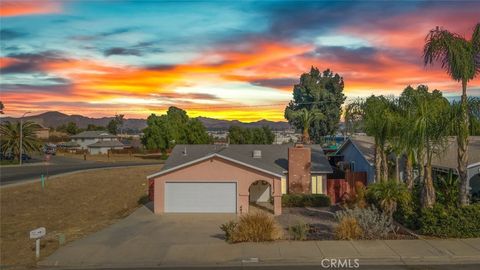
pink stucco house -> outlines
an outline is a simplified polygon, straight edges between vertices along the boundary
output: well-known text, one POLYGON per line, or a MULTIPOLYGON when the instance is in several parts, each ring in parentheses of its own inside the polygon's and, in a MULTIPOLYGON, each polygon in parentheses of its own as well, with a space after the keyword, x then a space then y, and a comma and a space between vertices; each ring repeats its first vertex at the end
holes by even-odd
POLYGON ((281 195, 288 193, 319 194, 326 194, 327 174, 333 171, 320 146, 316 145, 223 145, 176 145, 161 171, 147 177, 150 187, 150 196, 154 201, 154 212, 158 214, 167 213, 248 213, 250 203, 272 203, 275 215, 281 214, 281 195))

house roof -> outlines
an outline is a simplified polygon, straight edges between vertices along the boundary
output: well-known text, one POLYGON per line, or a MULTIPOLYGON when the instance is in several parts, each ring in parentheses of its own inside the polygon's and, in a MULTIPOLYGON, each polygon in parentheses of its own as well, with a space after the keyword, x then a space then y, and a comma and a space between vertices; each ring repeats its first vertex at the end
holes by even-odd
POLYGON ((116 140, 113 140, 109 141, 99 141, 95 143, 88 145, 89 149, 90 147, 94 148, 109 147, 122 147, 125 145, 120 142, 116 140))
MULTIPOLYGON (((432 157, 432 165, 435 167, 450 169, 455 169, 458 167, 457 160, 457 151, 458 149, 456 139, 455 137, 450 137, 446 148, 444 152, 438 154, 432 157)), ((348 143, 352 143, 361 153, 364 158, 372 165, 374 164, 375 156, 375 147, 374 138, 370 136, 353 136, 348 139, 337 152, 337 154, 342 152, 341 151, 345 148, 348 143)), ((480 163, 480 136, 469 136, 468 155, 468 166, 476 165, 480 163)))
MULTIPOLYGON (((293 146, 292 144, 254 145, 230 145, 226 146, 216 145, 176 145, 170 155, 160 173, 163 173, 207 158, 216 156, 222 158, 277 175, 283 175, 288 169, 288 148, 293 146), (261 150, 261 158, 254 158, 252 154, 254 150, 261 150)), ((319 173, 331 173, 332 170, 322 148, 318 145, 307 145, 311 150, 311 171, 319 173)), ((156 174, 151 177, 158 175, 156 174)))
MULTIPOLYGON (((458 167, 457 158, 457 153, 458 149, 457 142, 455 137, 449 137, 447 147, 445 151, 438 155, 434 155, 432 158, 432 166, 449 169, 454 169, 454 170, 458 167)), ((468 166, 472 166, 480 163, 480 136, 469 136, 468 153, 468 166)))
POLYGON ((358 135, 350 137, 347 140, 340 148, 337 152, 337 154, 341 153, 346 146, 347 145, 351 143, 355 146, 369 164, 373 165, 375 161, 375 145, 374 138, 370 136, 358 135))
POLYGON ((113 135, 106 131, 84 131, 80 133, 72 136, 70 137, 73 138, 115 138, 118 136, 114 135, 113 135))

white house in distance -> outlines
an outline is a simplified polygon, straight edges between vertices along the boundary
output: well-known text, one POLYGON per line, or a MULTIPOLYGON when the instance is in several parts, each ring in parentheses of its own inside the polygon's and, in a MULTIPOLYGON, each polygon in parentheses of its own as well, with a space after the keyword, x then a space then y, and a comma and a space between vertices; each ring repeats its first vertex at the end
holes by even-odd
POLYGON ((71 136, 71 142, 75 143, 79 145, 78 149, 88 150, 90 154, 107 154, 109 150, 116 149, 124 149, 124 145, 119 141, 116 135, 111 134, 106 131, 85 131, 78 134, 71 136))

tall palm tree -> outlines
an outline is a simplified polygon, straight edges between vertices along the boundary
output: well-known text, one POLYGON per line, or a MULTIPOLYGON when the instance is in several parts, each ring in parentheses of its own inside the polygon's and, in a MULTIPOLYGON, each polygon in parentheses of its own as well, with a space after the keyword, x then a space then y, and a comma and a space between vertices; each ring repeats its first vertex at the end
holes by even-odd
POLYGON ((461 120, 459 123, 457 138, 458 148, 458 171, 460 178, 460 191, 459 200, 461 205, 468 205, 468 181, 467 176, 468 154, 468 138, 469 128, 467 96, 467 83, 480 73, 480 23, 476 23, 471 39, 469 40, 460 35, 438 27, 430 31, 426 38, 423 55, 425 65, 431 64, 435 61, 440 61, 444 70, 449 74, 452 79, 462 84, 461 108, 461 120))
POLYGON ((450 111, 448 100, 447 101, 437 89, 430 93, 422 93, 415 96, 416 111, 412 134, 414 134, 416 139, 422 144, 418 151, 422 153, 420 157, 419 161, 423 166, 423 177, 422 202, 423 207, 432 207, 435 203, 436 199, 432 173, 432 159, 434 155, 441 154, 445 149, 448 136, 448 129, 444 128, 448 125, 448 118, 450 111))
MULTIPOLYGON (((0 126, 0 135, 2 139, 1 145, 1 149, 2 153, 7 154, 11 153, 15 157, 19 157, 20 149, 20 122, 14 123, 7 121, 0 126)), ((39 125, 31 121, 23 122, 22 133, 22 150, 26 152, 34 151, 38 151, 40 148, 40 143, 36 137, 35 132, 39 129, 39 125)))
POLYGON ((310 110, 305 109, 307 108, 303 108, 300 110, 295 111, 293 110, 287 109, 287 114, 289 119, 298 119, 298 120, 302 125, 302 142, 306 144, 310 143, 310 140, 309 129, 312 122, 320 120, 324 118, 324 116, 318 109, 314 108, 310 110))
POLYGON ((377 181, 386 181, 388 178, 388 166, 386 152, 386 147, 387 141, 392 132, 392 128, 394 124, 391 109, 391 100, 383 96, 371 96, 365 100, 362 107, 364 115, 363 117, 365 130, 368 135, 374 137, 375 143, 375 176, 377 181))

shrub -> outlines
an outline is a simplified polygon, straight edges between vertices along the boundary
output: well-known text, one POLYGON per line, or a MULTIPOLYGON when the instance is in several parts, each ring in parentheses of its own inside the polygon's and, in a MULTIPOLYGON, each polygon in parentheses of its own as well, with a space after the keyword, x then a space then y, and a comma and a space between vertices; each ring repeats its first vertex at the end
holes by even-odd
POLYGON ((235 230, 237 223, 234 221, 228 221, 228 222, 221 225, 220 228, 225 234, 225 238, 227 242, 231 242, 232 240, 232 235, 235 230))
POLYGON ((459 238, 480 237, 480 205, 476 204, 457 208, 448 208, 437 203, 433 208, 426 208, 421 211, 420 224, 420 233, 427 235, 432 235, 440 237, 455 237, 459 238))
POLYGON ((288 228, 288 231, 293 240, 302 240, 302 241, 307 239, 308 234, 310 227, 310 225, 303 222, 298 222, 298 223, 288 228))
POLYGON ((343 217, 339 222, 338 226, 335 229, 335 235, 336 239, 341 240, 353 240, 362 238, 363 232, 356 219, 351 217, 343 217))
POLYGON ((330 198, 326 195, 322 194, 286 194, 282 195, 282 206, 285 207, 323 207, 330 206, 331 204, 330 198))
POLYGON ((436 193, 436 198, 438 203, 442 204, 448 207, 458 207, 459 184, 459 180, 458 176, 453 175, 453 171, 450 169, 447 175, 439 175, 435 178, 434 185, 436 193))
POLYGON ((361 239, 377 239, 386 238, 388 233, 392 232, 394 228, 392 223, 392 218, 384 213, 381 212, 374 207, 368 208, 362 208, 356 207, 353 209, 348 209, 341 211, 339 211, 335 214, 338 221, 342 221, 342 219, 349 218, 355 219, 362 230, 362 234, 361 239))
POLYGON ((230 234, 230 241, 234 243, 239 242, 253 242, 272 241, 281 238, 281 228, 272 216, 260 211, 246 214, 241 216, 238 222, 230 234))
POLYGON ((408 189, 404 183, 399 183, 393 180, 388 181, 380 182, 370 185, 367 190, 367 197, 369 201, 377 207, 381 208, 383 212, 392 217, 395 211, 396 211, 399 204, 409 204, 411 201, 411 197, 410 193, 408 189))
POLYGON ((366 189, 363 183, 358 183, 358 181, 355 185, 355 194, 350 194, 346 197, 344 206, 345 206, 349 208, 354 208, 356 207, 363 208, 367 207, 366 196, 366 189))

